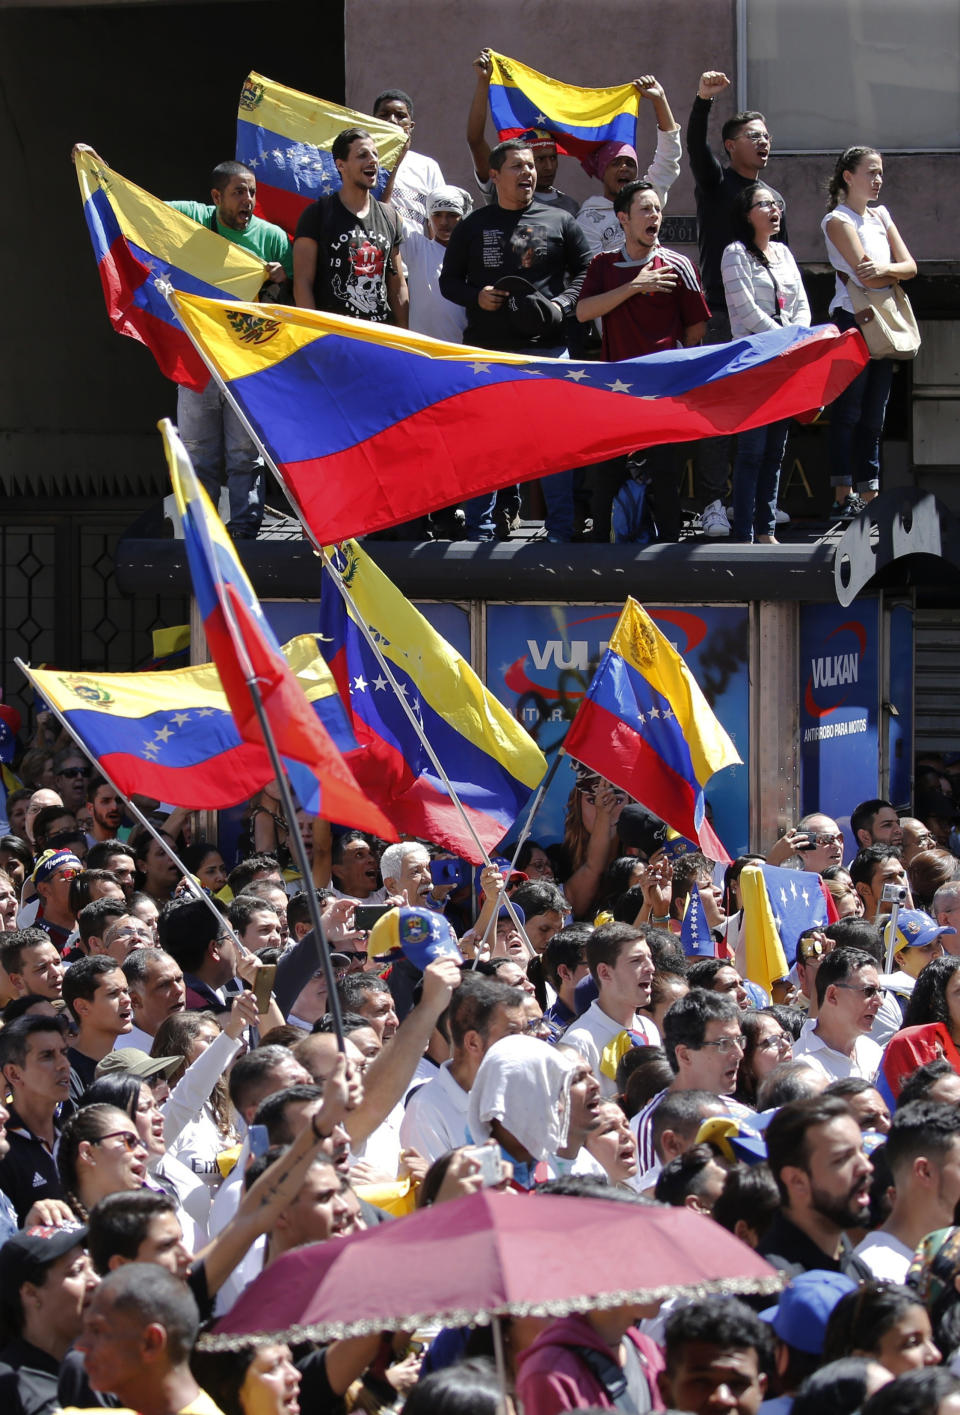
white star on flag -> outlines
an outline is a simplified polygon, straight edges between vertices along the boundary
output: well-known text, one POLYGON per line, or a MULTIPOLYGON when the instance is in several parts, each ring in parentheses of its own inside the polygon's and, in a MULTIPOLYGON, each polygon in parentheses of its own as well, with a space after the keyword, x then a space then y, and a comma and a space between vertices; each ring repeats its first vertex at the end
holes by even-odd
POLYGON ((354 690, 362 692, 366 691, 367 684, 362 675, 354 678, 354 690))

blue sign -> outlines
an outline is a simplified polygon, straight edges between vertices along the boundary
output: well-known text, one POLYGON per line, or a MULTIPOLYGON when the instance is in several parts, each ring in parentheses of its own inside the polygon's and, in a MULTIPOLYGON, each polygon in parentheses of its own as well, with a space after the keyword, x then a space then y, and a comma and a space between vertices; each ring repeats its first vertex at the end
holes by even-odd
MULTIPOLYGON (((487 686, 513 711, 552 762, 622 610, 622 606, 487 605, 487 686)), ((671 608, 644 606, 684 658, 713 709, 735 743, 745 765, 728 768, 713 778, 706 790, 715 829, 733 858, 747 850, 749 834, 748 776, 749 744, 748 611, 745 605, 671 608)), ((562 841, 574 780, 573 768, 564 758, 532 826, 532 837, 542 844, 562 841)))
POLYGON ((879 601, 867 599, 848 609, 836 604, 800 605, 800 684, 801 799, 803 815, 819 811, 837 821, 844 833, 846 860, 859 849, 850 831, 850 814, 857 804, 879 795, 879 601))

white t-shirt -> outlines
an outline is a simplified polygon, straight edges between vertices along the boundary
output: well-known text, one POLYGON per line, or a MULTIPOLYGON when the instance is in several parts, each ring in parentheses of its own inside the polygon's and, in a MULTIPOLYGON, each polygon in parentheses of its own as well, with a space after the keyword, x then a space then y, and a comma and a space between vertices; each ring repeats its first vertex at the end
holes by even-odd
MULTIPOLYGON (((856 284, 860 284, 853 269, 828 237, 827 227, 830 220, 837 219, 851 227, 857 236, 866 256, 875 262, 890 262, 891 256, 887 229, 893 222, 885 206, 867 208, 862 215, 840 203, 822 219, 821 225, 824 235, 828 257, 833 268, 844 273, 856 284)), ((852 314, 853 308, 848 292, 838 275, 836 282, 836 290, 830 305, 830 313, 837 309, 842 309, 852 314)))
POLYGON ((405 223, 402 255, 407 274, 409 294, 409 329, 454 344, 461 344, 468 314, 464 308, 445 299, 439 290, 439 276, 443 263, 446 247, 405 223))
POLYGON ((876 1280, 903 1284, 915 1253, 898 1239, 890 1234, 878 1230, 868 1234, 854 1249, 855 1255, 860 1258, 871 1271, 876 1280))
MULTIPOLYGON (((602 1054, 605 1047, 626 1029, 602 1010, 596 998, 587 1010, 563 1035, 563 1043, 578 1051, 588 1061, 600 1085, 602 1094, 605 1099, 616 1095, 616 1082, 601 1071, 602 1054)), ((642 1035, 647 1045, 660 1045, 660 1035, 653 1021, 636 1012, 630 1029, 642 1035)))
POLYGON ((445 1061, 426 1084, 422 1085, 410 1098, 400 1126, 400 1138, 404 1148, 414 1148, 432 1163, 441 1155, 467 1143, 467 1118, 469 1095, 451 1075, 451 1061, 445 1061))
POLYGON ((432 158, 411 149, 403 158, 394 183, 392 201, 403 219, 410 222, 419 230, 423 231, 426 218, 426 195, 446 183, 438 163, 432 158))
POLYGON ((817 1023, 816 1019, 809 1019, 803 1025, 800 1035, 793 1048, 793 1059, 800 1059, 828 1076, 831 1081, 853 1076, 874 1082, 882 1057, 882 1049, 868 1036, 858 1036, 854 1045, 852 1054, 848 1056, 829 1047, 816 1030, 817 1023))

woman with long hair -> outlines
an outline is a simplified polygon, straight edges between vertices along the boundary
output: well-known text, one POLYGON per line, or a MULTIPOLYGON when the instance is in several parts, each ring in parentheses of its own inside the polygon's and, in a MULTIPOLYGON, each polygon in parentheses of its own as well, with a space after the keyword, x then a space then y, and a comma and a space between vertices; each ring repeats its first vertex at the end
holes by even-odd
POLYGON ((238 1001, 222 1025, 211 1012, 185 1012, 172 1014, 158 1028, 150 1053, 155 1057, 182 1057, 182 1064, 170 1076, 171 1095, 163 1107, 166 1144, 170 1153, 215 1192, 222 1179, 217 1156, 239 1143, 227 1083, 228 1068, 241 1049, 240 1033, 250 1019, 244 1015, 244 1004, 238 1001))
POLYGON ((85 1222, 90 1211, 98 1201, 107 1195, 122 1191, 133 1191, 142 1187, 147 1173, 147 1150, 134 1123, 124 1111, 106 1103, 81 1107, 63 1126, 57 1153, 57 1163, 65 1198, 80 1220, 85 1222))
POLYGON ((778 1064, 791 1059, 793 1038, 782 1026, 776 1015, 768 1009, 746 1009, 740 1014, 741 1028, 746 1044, 738 1072, 735 1099, 751 1107, 756 1107, 757 1094, 760 1084, 778 1064))
POLYGON ((923 968, 917 978, 908 1004, 904 1027, 920 1026, 938 1022, 945 1025, 955 1044, 960 1045, 960 957, 943 955, 934 959, 923 968))
MULTIPOLYGON (((780 205, 774 193, 761 183, 754 183, 739 192, 733 207, 732 229, 736 239, 723 250, 721 268, 733 339, 772 330, 784 325, 810 326, 810 310, 800 272, 788 247, 778 237, 782 220, 780 205)), ((775 544, 775 515, 780 473, 790 422, 786 419, 739 433, 733 473, 733 518, 731 539, 744 543, 775 544)))
POLYGON ((164 1137, 164 1119, 149 1083, 129 1073, 111 1072, 95 1081, 84 1095, 84 1105, 103 1103, 123 1111, 133 1121, 147 1154, 148 1185, 151 1180, 174 1198, 178 1206, 178 1217, 188 1250, 195 1253, 207 1241, 210 1204, 210 1195, 206 1186, 183 1164, 167 1152, 164 1137))
MULTIPOLYGON (((883 160, 874 148, 853 145, 840 155, 829 183, 829 211, 821 223, 829 261, 837 273, 835 293, 830 306, 830 317, 842 332, 856 326, 855 314, 848 287, 850 283, 868 289, 884 290, 917 274, 916 264, 885 207, 869 205, 879 198, 883 177, 883 160)), ((831 483, 835 489, 834 513, 850 520, 879 491, 881 438, 895 361, 889 359, 872 359, 829 408, 831 483)))
POLYGON ((825 1331, 823 1355, 825 1363, 846 1356, 862 1356, 876 1360, 895 1377, 907 1371, 939 1364, 941 1357, 933 1339, 930 1317, 916 1291, 893 1283, 866 1282, 840 1299, 829 1317, 825 1331))

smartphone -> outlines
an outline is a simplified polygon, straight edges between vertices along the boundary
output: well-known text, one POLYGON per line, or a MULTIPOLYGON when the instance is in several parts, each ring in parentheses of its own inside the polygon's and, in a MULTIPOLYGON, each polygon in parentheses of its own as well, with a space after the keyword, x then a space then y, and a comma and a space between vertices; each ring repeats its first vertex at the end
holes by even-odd
POLYGON ((263 964, 258 970, 254 977, 253 988, 256 1000, 258 1012, 263 1015, 268 1011, 277 970, 276 964, 263 964))
POLYGON ((500 1155, 497 1147, 492 1145, 479 1145, 481 1146, 465 1147, 465 1153, 479 1164, 483 1187, 493 1187, 500 1183, 502 1178, 502 1171, 500 1155))
POLYGON ((354 926, 357 931, 369 932, 380 918, 390 909, 388 905, 360 905, 356 906, 354 913, 354 926))
POLYGON ((266 1126, 258 1124, 251 1124, 248 1128, 249 1149, 252 1157, 259 1157, 265 1155, 270 1148, 268 1132, 266 1126))
POLYGON ((799 852, 808 852, 816 849, 816 843, 809 832, 798 833, 795 840, 796 848, 799 852))

